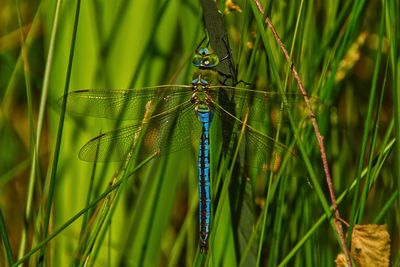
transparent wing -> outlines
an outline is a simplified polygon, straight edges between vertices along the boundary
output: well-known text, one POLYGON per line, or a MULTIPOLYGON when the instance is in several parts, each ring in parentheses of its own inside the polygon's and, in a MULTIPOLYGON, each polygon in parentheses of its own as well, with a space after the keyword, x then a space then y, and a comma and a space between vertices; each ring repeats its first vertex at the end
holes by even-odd
MULTIPOLYGON (((186 100, 189 99, 192 92, 192 86, 163 85, 138 89, 111 90, 105 89, 80 90, 71 92, 64 97, 68 97, 67 106, 67 111, 71 113, 81 115, 115 119, 122 114, 125 114, 124 118, 132 120, 141 120, 147 114, 152 114, 147 116, 153 116, 167 111, 178 104, 182 103, 182 99, 186 100)), ((61 102, 63 98, 58 101, 61 102)))
MULTIPOLYGON (((299 103, 302 98, 301 94, 294 94, 290 93, 285 95, 287 102, 286 106, 282 105, 283 95, 276 92, 263 92, 240 88, 225 86, 216 86, 211 88, 213 99, 215 117, 219 117, 223 126, 223 131, 227 129, 236 134, 236 139, 240 134, 241 130, 244 129, 242 142, 245 146, 246 154, 248 155, 246 165, 262 169, 268 169, 275 162, 276 158, 283 154, 289 153, 294 157, 294 153, 288 151, 288 148, 274 139, 277 121, 274 114, 278 114, 282 106, 285 111, 285 109, 292 108, 299 103), (225 89, 229 94, 233 95, 234 102, 229 102, 226 97, 221 97, 220 89, 225 89), (247 123, 243 126, 245 116, 248 116, 247 123)), ((281 135, 285 133, 282 129, 281 135)), ((283 111, 282 116, 286 116, 283 111)))
POLYGON ((193 107, 191 101, 187 101, 159 115, 150 118, 141 123, 114 130, 99 136, 91 140, 83 146, 79 154, 79 158, 85 161, 121 161, 126 159, 129 152, 133 158, 144 159, 159 151, 161 157, 177 151, 192 147, 193 138, 200 136, 201 128, 200 123, 196 119, 193 107))
MULTIPOLYGON (((211 128, 212 134, 219 130, 218 136, 222 137, 222 142, 229 140, 233 137, 237 142, 243 128, 244 131, 241 145, 243 143, 246 154, 246 160, 245 165, 265 170, 270 168, 270 167, 277 159, 273 157, 279 157, 285 154, 290 153, 291 156, 295 157, 294 153, 289 151, 287 147, 273 138, 273 132, 269 133, 266 129, 257 129, 248 124, 243 126, 244 122, 231 114, 229 114, 224 110, 218 107, 216 107, 214 111, 214 116, 213 120, 219 120, 222 126, 222 130, 211 128)), ((222 144, 226 150, 228 144, 222 144)))
POLYGON ((257 120, 265 118, 265 111, 269 109, 269 113, 283 108, 283 111, 290 109, 297 108, 302 102, 303 96, 298 93, 287 93, 283 94, 278 92, 264 91, 256 91, 251 89, 226 86, 212 86, 210 90, 213 96, 217 96, 218 98, 217 103, 230 112, 235 112, 239 114, 249 111, 250 121, 259 117, 257 120), (230 103, 225 99, 221 99, 221 91, 226 91, 228 95, 232 98, 235 106, 232 108, 230 103), (285 106, 284 98, 287 101, 285 106))

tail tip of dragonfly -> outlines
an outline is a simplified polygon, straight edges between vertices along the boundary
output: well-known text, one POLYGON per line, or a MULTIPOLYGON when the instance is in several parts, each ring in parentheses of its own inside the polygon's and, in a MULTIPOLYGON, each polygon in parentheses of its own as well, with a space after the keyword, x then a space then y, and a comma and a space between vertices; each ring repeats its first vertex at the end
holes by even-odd
POLYGON ((208 243, 208 239, 201 239, 200 242, 200 253, 202 254, 206 254, 208 251, 209 244, 208 243))

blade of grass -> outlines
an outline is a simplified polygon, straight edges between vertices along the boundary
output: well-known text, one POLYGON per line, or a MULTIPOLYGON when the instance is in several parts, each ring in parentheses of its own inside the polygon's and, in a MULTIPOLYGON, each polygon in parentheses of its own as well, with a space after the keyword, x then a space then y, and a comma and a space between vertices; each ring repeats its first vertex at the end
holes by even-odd
POLYGON ((10 243, 8 236, 9 237, 7 230, 6 224, 4 218, 2 210, 0 208, 0 236, 2 237, 3 249, 5 251, 6 257, 5 261, 6 259, 7 266, 12 266, 14 260, 13 254, 10 243))
MULTIPOLYGON (((282 225, 280 221, 282 216, 282 209, 277 209, 277 214, 275 222, 276 228, 274 227, 273 235, 277 238, 272 237, 271 251, 269 254, 269 266, 276 266, 276 263, 279 251, 278 249, 279 247, 278 245, 280 241, 279 237, 281 233, 281 225, 282 225)), ((298 30, 300 22, 300 18, 302 17, 302 13, 304 1, 302 0, 298 12, 294 34, 292 43, 290 51, 290 59, 293 53, 298 34, 298 30)), ((275 139, 278 143, 281 128, 282 116, 283 102, 281 108, 279 115, 277 130, 276 134, 275 139)), ((282 203, 283 201, 284 188, 286 188, 286 179, 284 176, 280 185, 281 189, 278 198, 278 203, 282 203)), ((286 92, 289 80, 290 69, 289 65, 286 71, 286 75, 283 87, 283 91, 286 92)), ((260 239, 260 244, 258 254, 258 266, 261 261, 261 251, 262 247, 261 242, 264 238, 263 234, 260 239)), ((271 172, 269 180, 272 180, 275 172, 271 172)))
MULTIPOLYGON (((19 33, 21 45, 22 65, 23 63, 24 76, 27 101, 28 115, 28 124, 29 134, 28 134, 30 141, 29 146, 34 148, 32 151, 34 155, 30 155, 34 158, 37 157, 36 145, 34 141, 35 131, 33 125, 33 112, 32 97, 31 80, 30 71, 31 73, 30 67, 27 48, 24 36, 23 29, 23 23, 21 13, 19 6, 19 1, 15 0, 16 11, 18 20, 19 29, 19 33)), ((32 165, 38 164, 34 162, 32 165)))
POLYGON ((399 192, 397 189, 390 197, 377 215, 374 219, 373 222, 373 224, 380 224, 386 214, 388 213, 389 208, 391 208, 394 204, 395 206, 395 202, 398 198, 399 196, 399 192))
MULTIPOLYGON (((399 91, 400 87, 400 82, 399 67, 400 65, 399 50, 400 32, 399 34, 400 27, 398 21, 398 17, 399 3, 396 1, 388 1, 385 10, 387 19, 386 24, 386 33, 390 41, 390 54, 391 72, 393 79, 392 83, 393 105, 393 115, 395 119, 395 136, 396 140, 400 140, 400 95, 399 91)), ((396 149, 396 156, 394 165, 396 177, 400 177, 400 146, 398 143, 395 149, 396 149)), ((397 183, 398 192, 400 190, 400 183, 397 183)), ((400 255, 398 259, 400 263, 400 255)), ((398 202, 400 204, 400 198, 398 202)))
MULTIPOLYGON (((292 71, 305 101, 318 143, 320 151, 324 172, 330 195, 331 202, 333 207, 335 219, 332 223, 332 227, 336 232, 341 245, 346 257, 347 264, 351 267, 352 265, 348 249, 346 245, 339 213, 337 208, 336 199, 334 191, 325 149, 324 141, 319 129, 313 109, 306 91, 297 71, 285 47, 271 22, 267 16, 265 22, 271 30, 283 53, 287 61, 291 66, 292 71)), ((312 170, 306 153, 300 141, 298 143, 301 153, 309 171, 312 180, 315 184, 317 189, 318 195, 325 210, 329 214, 330 212, 322 191, 319 187, 315 175, 311 175, 312 170)), ((254 10, 253 14, 257 14, 257 8, 260 13, 264 12, 258 0, 255 0, 255 3, 251 2, 254 10)), ((289 111, 288 115, 290 123, 292 126, 296 140, 300 140, 296 127, 295 128, 292 117, 289 111)), ((284 96, 284 103, 287 104, 287 101, 284 96)), ((265 34, 262 30, 260 34, 265 34)), ((258 18, 259 23, 262 21, 258 18)), ((266 37, 262 39, 266 40, 266 37)), ((263 29, 263 27, 259 28, 263 29)))
MULTIPOLYGON (((54 157, 52 163, 48 195, 46 203, 47 203, 44 214, 42 229, 42 235, 41 239, 46 240, 48 235, 50 218, 51 216, 51 207, 52 207, 55 189, 56 178, 58 163, 60 152, 60 148, 64 123, 65 114, 67 101, 67 98, 63 98, 62 107, 60 116, 58 126, 56 141, 55 146, 54 157)), ((77 0, 75 13, 75 17, 73 29, 73 33, 71 42, 69 59, 64 90, 64 96, 68 93, 74 53, 76 37, 78 26, 80 6, 80 0, 77 0)), ((42 246, 38 261, 38 266, 43 266, 46 246, 42 246)))
MULTIPOLYGON (((87 238, 89 233, 88 228, 89 230, 89 213, 84 213, 79 236, 79 237, 77 253, 75 259, 74 265, 77 266, 78 262, 79 264, 80 255, 83 255, 84 251, 84 248, 87 244, 87 238)), ((87 193, 86 204, 85 206, 89 206, 91 198, 93 191, 95 176, 97 164, 96 160, 93 164, 93 166, 89 184, 87 193)))
MULTIPOLYGON (((171 251, 171 255, 169 259, 168 265, 169 267, 178 266, 179 256, 183 253, 184 249, 184 243, 186 242, 190 243, 191 241, 194 242, 194 240, 186 240, 185 242, 185 238, 190 232, 191 225, 194 224, 193 219, 194 216, 198 206, 198 196, 194 195, 191 200, 190 198, 189 201, 189 205, 188 216, 186 216, 179 233, 177 237, 173 247, 171 251)), ((190 254, 192 253, 188 253, 186 254, 190 254)))
POLYGON ((63 224, 57 229, 52 232, 45 240, 43 240, 22 257, 21 257, 15 262, 13 266, 18 266, 26 261, 34 254, 40 250, 44 247, 53 239, 61 233, 74 222, 91 209, 97 206, 100 202, 106 198, 123 184, 124 184, 127 179, 131 177, 139 170, 156 156, 155 154, 149 157, 136 166, 133 171, 126 175, 126 179, 119 179, 116 183, 109 187, 101 194, 96 198, 87 206, 71 217, 68 221, 63 224))
MULTIPOLYGON (((38 117, 36 129, 36 138, 33 144, 33 156, 31 165, 27 203, 24 218, 26 222, 30 221, 34 191, 34 189, 37 173, 39 163, 38 161, 38 157, 40 153, 40 142, 44 123, 46 102, 49 88, 50 71, 52 67, 54 51, 55 44, 55 40, 57 33, 60 8, 60 2, 62 1, 57 1, 56 7, 54 15, 52 34, 51 34, 49 47, 46 65, 41 97, 38 117)), ((25 249, 28 229, 24 227, 21 237, 19 252, 19 258, 25 253, 25 249)), ((40 11, 40 6, 37 13, 39 17, 40 11)), ((39 21, 36 17, 34 21, 39 21)))
MULTIPOLYGON (((30 67, 27 48, 24 37, 23 28, 22 30, 23 25, 22 18, 19 6, 19 1, 15 0, 15 4, 19 27, 20 38, 21 46, 21 54, 24 73, 27 102, 28 113, 29 131, 28 135, 30 141, 28 145, 31 153, 30 157, 32 160, 31 164, 30 183, 30 190, 28 196, 26 213, 25 218, 28 222, 30 218, 30 213, 32 200, 33 186, 35 183, 36 169, 38 169, 38 146, 36 142, 41 139, 37 137, 35 142, 35 131, 33 125, 32 91, 31 88, 30 67)), ((28 229, 24 227, 21 237, 21 239, 19 255, 23 255, 26 243, 26 236, 28 229)))
MULTIPOLYGON (((373 130, 371 144, 369 149, 368 168, 371 169, 373 156, 374 155, 373 151, 375 151, 378 137, 379 120, 381 115, 384 96, 386 84, 386 80, 389 60, 387 62, 384 73, 385 73, 384 80, 382 85, 381 92, 378 102, 378 106, 374 113, 376 113, 374 122, 373 126, 373 130)), ((381 61, 382 53, 382 45, 384 26, 384 12, 382 9, 382 18, 380 28, 380 33, 377 53, 373 79, 372 83, 371 94, 376 92, 377 88, 378 77, 379 69, 381 61)), ((357 221, 358 224, 362 224, 364 213, 366 207, 366 203, 369 191, 370 191, 374 181, 370 171, 367 176, 365 184, 360 198, 358 218, 357 221)))
MULTIPOLYGON (((292 249, 292 250, 288 252, 279 264, 278 267, 286 266, 289 262, 311 236, 322 224, 328 217, 325 213, 317 220, 307 233, 303 235, 303 236, 299 241, 292 249)), ((356 185, 357 181, 355 178, 351 185, 343 192, 339 196, 336 203, 340 204, 351 191, 355 190, 356 185)), ((382 154, 384 155, 381 159, 383 160, 381 162, 377 162, 376 165, 382 164, 386 161, 387 157, 393 149, 395 142, 393 139, 385 148, 382 154)), ((361 177, 363 180, 367 173, 371 170, 366 169, 363 170, 361 177)))
MULTIPOLYGON (((381 14, 381 21, 379 35, 380 35, 378 47, 375 64, 374 75, 371 87, 369 98, 367 116, 364 125, 363 129, 364 129, 362 140, 362 144, 358 163, 357 174, 357 182, 350 215, 350 223, 349 227, 347 240, 348 244, 350 243, 352 234, 353 227, 356 223, 361 224, 362 218, 358 216, 363 215, 363 209, 358 212, 359 206, 366 203, 361 199, 359 199, 359 190, 361 177, 361 173, 365 160, 371 127, 372 121, 372 115, 374 111, 374 105, 376 94, 377 86, 377 82, 381 60, 382 35, 384 28, 384 18, 385 12, 383 7, 381 14)), ((368 189, 368 182, 366 186, 368 189)))

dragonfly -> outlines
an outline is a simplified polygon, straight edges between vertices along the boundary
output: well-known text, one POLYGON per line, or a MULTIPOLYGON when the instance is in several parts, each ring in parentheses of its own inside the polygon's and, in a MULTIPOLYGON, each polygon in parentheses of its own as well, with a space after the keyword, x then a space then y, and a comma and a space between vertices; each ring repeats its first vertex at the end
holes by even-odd
MULTIPOLYGON (((194 54, 192 63, 195 68, 190 85, 164 85, 134 89, 89 89, 73 91, 67 94, 67 112, 90 116, 115 119, 123 112, 124 118, 136 121, 135 124, 116 129, 98 136, 87 142, 81 149, 79 153, 79 159, 86 161, 125 161, 128 155, 136 159, 144 159, 157 152, 162 156, 193 147, 194 143, 198 142, 198 156, 199 216, 199 247, 201 253, 207 253, 209 246, 209 240, 211 223, 210 152, 210 130, 217 135, 215 145, 220 144, 224 137, 224 129, 228 128, 235 129, 243 134, 243 140, 253 156, 252 161, 255 167, 267 166, 272 150, 279 151, 287 151, 286 147, 262 131, 257 129, 256 125, 263 123, 263 115, 267 114, 266 103, 282 103, 283 95, 277 92, 261 91, 218 84, 218 77, 222 76, 215 69, 221 60, 211 48, 205 47, 199 47, 194 54), (223 93, 230 95, 231 101, 227 101, 223 93), (246 115, 248 120, 243 120, 246 115)), ((286 93, 285 97, 290 103, 297 98, 297 94, 286 93)))

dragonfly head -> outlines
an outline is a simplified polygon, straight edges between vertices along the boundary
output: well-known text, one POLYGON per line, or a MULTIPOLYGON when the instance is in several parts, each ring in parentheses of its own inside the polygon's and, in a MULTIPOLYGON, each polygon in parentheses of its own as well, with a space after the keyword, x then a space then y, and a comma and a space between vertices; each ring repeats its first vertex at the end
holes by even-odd
POLYGON ((212 68, 218 65, 219 64, 219 60, 218 55, 214 53, 213 49, 203 48, 204 47, 197 49, 192 62, 195 67, 209 69, 207 68, 212 68))

